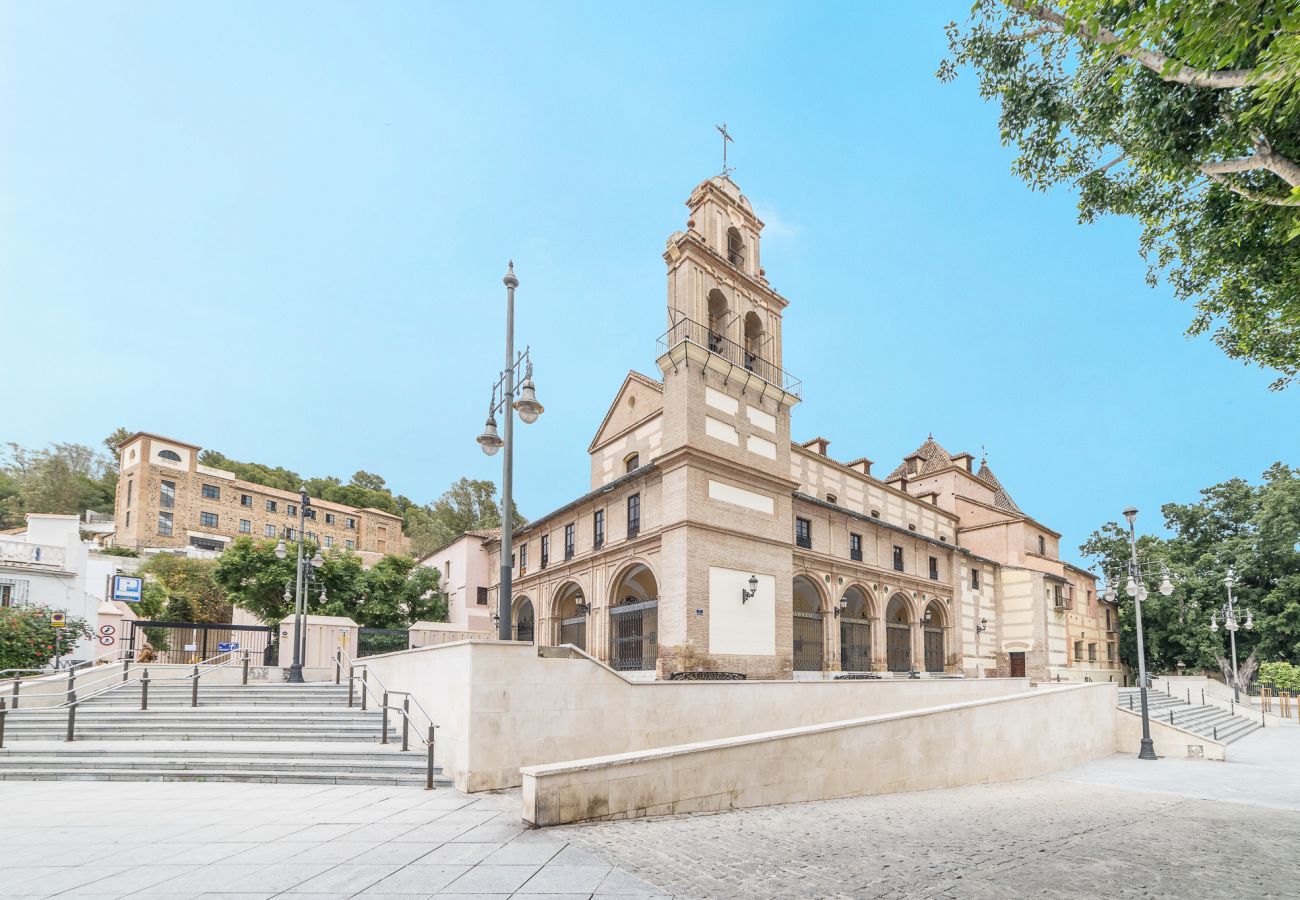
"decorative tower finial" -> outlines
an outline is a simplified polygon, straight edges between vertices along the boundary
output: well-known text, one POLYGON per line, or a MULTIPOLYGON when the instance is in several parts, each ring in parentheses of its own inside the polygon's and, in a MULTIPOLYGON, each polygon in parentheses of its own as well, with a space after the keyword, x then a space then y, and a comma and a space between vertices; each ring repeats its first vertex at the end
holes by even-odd
POLYGON ((730 173, 735 170, 727 166, 727 143, 734 143, 734 139, 728 134, 726 122, 714 127, 721 133, 723 140, 722 151, 723 149, 723 166, 721 174, 722 177, 728 177, 730 173))
POLYGON ((509 288, 514 288, 518 286, 519 282, 513 271, 513 262, 511 259, 508 264, 508 270, 503 279, 503 283, 509 288))
POLYGON ((983 444, 981 444, 981 464, 982 466, 987 464, 987 455, 986 446, 983 444))

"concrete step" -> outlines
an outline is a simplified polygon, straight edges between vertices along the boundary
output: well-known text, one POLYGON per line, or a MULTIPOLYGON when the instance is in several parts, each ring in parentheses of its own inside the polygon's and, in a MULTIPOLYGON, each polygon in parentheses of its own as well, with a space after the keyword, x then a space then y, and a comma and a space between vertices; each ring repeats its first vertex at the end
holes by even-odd
MULTIPOLYGON (((93 768, 85 769, 68 768, 60 770, 28 769, 0 769, 0 780, 101 781, 193 781, 375 785, 412 786, 424 787, 426 774, 339 773, 324 771, 304 771, 292 772, 218 768, 189 771, 93 768)), ((449 778, 435 775, 435 786, 446 787, 452 784, 449 778)))
POLYGON ((87 757, 57 754, 13 755, 0 758, 0 773, 14 769, 31 770, 52 770, 106 768, 120 769, 177 770, 182 771, 224 769, 272 770, 286 772, 305 771, 326 771, 346 773, 424 774, 426 762, 422 748, 418 751, 410 751, 397 758, 384 754, 371 759, 350 759, 336 760, 317 757, 245 757, 241 754, 222 756, 208 752, 191 756, 144 756, 116 755, 100 757, 87 757))

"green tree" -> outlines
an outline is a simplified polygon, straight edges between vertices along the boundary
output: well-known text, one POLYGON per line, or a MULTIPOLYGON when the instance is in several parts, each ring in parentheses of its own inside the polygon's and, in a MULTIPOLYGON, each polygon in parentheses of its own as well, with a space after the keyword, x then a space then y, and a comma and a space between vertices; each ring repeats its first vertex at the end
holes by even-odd
POLYGON ((158 554, 150 557, 141 567, 141 573, 154 579, 162 586, 168 598, 165 613, 168 620, 207 623, 223 623, 231 621, 231 605, 222 586, 217 583, 215 576, 217 561, 208 559, 194 559, 166 554, 158 554))
MULTIPOLYGON (((427 515, 409 516, 418 520, 418 529, 411 529, 413 549, 419 556, 445 544, 464 532, 499 527, 501 523, 500 510, 495 483, 489 480, 478 480, 462 477, 455 482, 427 510, 427 515)), ((515 527, 525 523, 516 506, 513 510, 515 527)))
MULTIPOLYGON (((1171 537, 1140 536, 1138 544, 1139 558, 1151 567, 1148 583, 1153 588, 1162 562, 1171 572, 1176 589, 1168 599, 1151 589, 1142 607, 1149 666, 1155 671, 1173 671, 1179 661, 1194 669, 1222 670, 1227 664, 1225 633, 1210 631, 1211 616, 1226 602, 1225 572, 1231 567, 1235 574, 1234 595, 1240 622, 1250 610, 1255 628, 1237 631, 1238 653, 1244 661, 1254 652, 1260 661, 1300 662, 1300 471, 1278 463, 1269 468, 1257 486, 1235 478, 1202 490, 1199 502, 1187 504, 1169 503, 1160 508, 1171 537)), ((1137 667, 1132 604, 1123 592, 1130 553, 1126 528, 1111 521, 1093 533, 1080 548, 1116 586, 1120 597, 1121 659, 1137 667)))
POLYGON ((0 464, 0 508, 6 527, 22 524, 26 513, 47 513, 77 515, 88 509, 111 514, 114 507, 117 477, 115 460, 93 448, 78 444, 55 443, 42 450, 31 450, 9 442, 6 457, 0 464))
POLYGON ((1080 221, 1089 223, 1108 213, 1135 217, 1143 229, 1139 247, 1149 264, 1148 282, 1154 284, 1163 272, 1179 299, 1195 301, 1188 334, 1207 333, 1228 356, 1277 371, 1276 390, 1300 375, 1300 108, 1300 0, 1055 0, 976 0, 967 26, 949 25, 950 55, 939 68, 940 79, 949 80, 966 64, 976 69, 982 97, 1000 101, 1000 139, 1019 151, 1012 170, 1034 190, 1070 184, 1077 190, 1080 221))
POLYGON ((0 607, 0 669, 42 669, 56 657, 56 634, 66 654, 78 641, 92 637, 92 630, 85 620, 70 616, 66 618, 66 627, 58 630, 51 626, 51 609, 42 606, 0 607))

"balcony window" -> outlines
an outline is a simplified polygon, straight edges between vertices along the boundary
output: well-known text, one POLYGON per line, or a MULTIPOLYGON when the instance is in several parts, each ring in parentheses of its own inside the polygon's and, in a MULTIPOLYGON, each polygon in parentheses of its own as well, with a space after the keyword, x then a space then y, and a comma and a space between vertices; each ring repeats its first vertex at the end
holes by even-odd
POLYGON ((541 538, 540 561, 540 566, 543 570, 549 565, 549 535, 543 535, 541 538))
POLYGON ((218 527, 218 514, 210 512, 200 512, 200 525, 206 527, 218 527))
POLYGON ((160 507, 167 509, 174 508, 176 489, 175 482, 165 480, 160 482, 160 507))
POLYGON ((862 546, 862 538, 860 534, 854 534, 850 533, 850 546, 849 551, 850 559, 854 561, 862 561, 863 557, 862 546))
POLYGON ((602 547, 605 539, 605 522, 603 510, 596 510, 593 515, 593 548, 598 549, 602 547))
POLYGON ((158 520, 157 533, 161 536, 170 536, 174 534, 173 512, 160 512, 158 515, 158 520))
POLYGON ((810 520, 803 518, 796 518, 795 541, 798 547, 807 549, 811 549, 812 545, 811 526, 810 520))
POLYGON ((970 585, 973 590, 980 590, 980 569, 971 569, 970 585))
POLYGON ((636 537, 639 533, 641 521, 641 503, 639 493, 628 496, 627 505, 627 535, 629 539, 636 537))
POLYGON ((900 572, 904 572, 904 560, 903 547, 895 545, 893 548, 893 569, 900 572))
POLYGON ((575 554, 575 525, 571 523, 565 526, 564 537, 564 555, 566 560, 572 559, 575 554))
POLYGON ((525 543, 520 545, 518 554, 519 558, 519 571, 521 576, 527 573, 528 559, 528 545, 525 543))
POLYGON ((931 580, 939 580, 939 575, 938 561, 937 557, 931 556, 929 558, 929 576, 931 580))
POLYGON ((220 499, 220 490, 218 486, 207 484, 203 484, 201 490, 201 496, 205 499, 220 499))

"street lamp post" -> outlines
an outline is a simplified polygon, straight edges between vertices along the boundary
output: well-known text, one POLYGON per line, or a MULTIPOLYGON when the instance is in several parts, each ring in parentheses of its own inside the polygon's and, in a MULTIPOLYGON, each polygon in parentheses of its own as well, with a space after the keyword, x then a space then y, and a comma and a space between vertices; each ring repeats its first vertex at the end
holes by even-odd
MULTIPOLYGON (((1232 661, 1234 694, 1235 702, 1240 703, 1239 687, 1238 658, 1235 637, 1238 626, 1235 616, 1233 588, 1235 584, 1235 573, 1233 568, 1229 566, 1224 581, 1227 592, 1227 600, 1221 611, 1224 619, 1224 629, 1229 632, 1230 640, 1232 661)), ((1217 620, 1219 613, 1212 613, 1210 630, 1217 632, 1219 628, 1217 620)), ((1253 618, 1248 607, 1246 620, 1244 624, 1247 630, 1253 629, 1253 618)))
MULTIPOLYGON (((296 591, 294 603, 293 657, 287 680, 291 683, 303 683, 302 665, 305 652, 303 622, 305 611, 305 599, 303 591, 303 574, 306 512, 311 503, 307 490, 304 486, 300 488, 299 523, 296 569, 296 591)), ((287 553, 283 536, 275 549, 276 556, 280 559, 286 558, 287 553)))
POLYGON ((1139 685, 1141 705, 1142 731, 1139 759, 1148 760, 1157 760, 1150 734, 1144 642, 1141 605, 1146 593, 1142 580, 1138 561, 1135 528, 1135 522, 1138 511, 1135 507, 1129 507, 1122 511, 1129 525, 1131 555, 1129 563, 1129 575, 1125 592, 1134 599, 1136 633, 1139 668, 1139 685))
POLYGON ((511 261, 503 281, 507 290, 505 367, 494 387, 485 429, 476 441, 489 457, 504 447, 501 508, 501 549, 497 622, 499 639, 510 640, 512 632, 511 616, 513 553, 512 543, 513 533, 513 416, 516 411, 525 424, 534 423, 543 411, 543 407, 537 400, 532 377, 532 366, 529 349, 516 357, 514 349, 514 292, 519 283, 511 261), (522 365, 525 374, 516 399, 515 374, 522 365), (498 435, 495 415, 500 410, 504 416, 503 435, 498 435))

